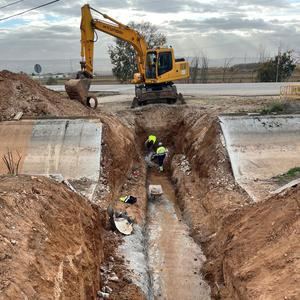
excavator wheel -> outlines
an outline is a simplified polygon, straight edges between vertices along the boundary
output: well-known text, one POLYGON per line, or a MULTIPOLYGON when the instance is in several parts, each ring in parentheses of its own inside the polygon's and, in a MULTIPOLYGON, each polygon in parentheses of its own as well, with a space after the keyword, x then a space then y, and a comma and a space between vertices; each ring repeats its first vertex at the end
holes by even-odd
POLYGON ((86 104, 87 106, 93 109, 96 109, 98 105, 98 101, 96 96, 92 95, 90 95, 87 97, 86 104))

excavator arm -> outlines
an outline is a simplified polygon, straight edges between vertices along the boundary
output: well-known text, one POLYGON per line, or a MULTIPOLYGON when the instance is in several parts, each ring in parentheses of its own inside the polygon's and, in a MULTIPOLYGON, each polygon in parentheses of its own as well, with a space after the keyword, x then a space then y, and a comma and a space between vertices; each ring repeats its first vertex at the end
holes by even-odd
POLYGON ((88 77, 92 77, 93 73, 93 60, 94 52, 95 34, 96 36, 95 29, 105 33, 120 39, 129 43, 133 46, 137 54, 137 62, 138 70, 142 77, 146 76, 145 75, 145 61, 148 46, 144 38, 138 32, 133 29, 102 13, 92 8, 88 5, 84 5, 81 9, 82 14, 81 25, 81 55, 82 59, 81 66, 82 73, 83 73, 88 77), (95 11, 111 22, 107 22, 93 18, 91 14, 91 10, 95 11))

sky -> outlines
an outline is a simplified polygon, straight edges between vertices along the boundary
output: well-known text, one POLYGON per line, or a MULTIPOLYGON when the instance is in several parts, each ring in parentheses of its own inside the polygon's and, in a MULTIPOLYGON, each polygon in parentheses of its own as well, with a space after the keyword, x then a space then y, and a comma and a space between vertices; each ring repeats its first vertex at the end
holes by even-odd
MULTIPOLYGON (((292 49, 300 54, 300 0, 217 0, 169 0, 108 0, 98 1, 62 0, 51 5, 5 21, 0 21, 0 66, 21 60, 28 61, 39 61, 50 60, 61 61, 61 65, 73 70, 77 66, 73 62, 80 59, 80 7, 86 3, 98 10, 105 13, 123 23, 148 21, 157 26, 159 30, 167 36, 167 44, 173 46, 176 57, 188 57, 201 56, 203 52, 212 64, 218 62, 221 66, 225 59, 232 59, 242 62, 250 62, 257 59, 263 51, 266 56, 272 56, 277 53, 279 46, 282 51, 292 49)), ((96 69, 110 69, 109 58, 107 51, 108 45, 115 43, 113 38, 103 33, 99 33, 99 39, 95 47, 95 59, 96 69)), ((0 9, 0 19, 45 3, 51 0, 23 0, 16 4, 0 9)), ((0 0, 1 7, 17 0, 0 0)), ((58 70, 60 64, 56 63, 58 70)))

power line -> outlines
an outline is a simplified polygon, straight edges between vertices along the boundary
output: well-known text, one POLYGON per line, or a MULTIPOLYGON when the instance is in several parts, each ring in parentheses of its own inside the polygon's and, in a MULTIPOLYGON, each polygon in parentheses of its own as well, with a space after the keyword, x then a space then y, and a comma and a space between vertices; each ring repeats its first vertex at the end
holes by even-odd
POLYGON ((49 2, 38 6, 24 11, 10 16, 3 18, 0 19, 0 21, 2 21, 18 16, 34 10, 47 6, 56 2, 61 1, 59 0, 55 0, 50 2, 49 2))
POLYGON ((18 0, 20 1, 16 1, 5 5, 1 7, 0 8, 1 9, 14 5, 24 1, 26 0, 18 0))

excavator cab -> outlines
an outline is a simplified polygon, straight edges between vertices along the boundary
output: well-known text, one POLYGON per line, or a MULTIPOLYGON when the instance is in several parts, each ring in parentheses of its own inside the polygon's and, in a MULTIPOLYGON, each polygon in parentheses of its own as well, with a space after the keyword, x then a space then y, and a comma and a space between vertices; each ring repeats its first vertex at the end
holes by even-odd
MULTIPOLYGON (((175 102, 184 103, 183 96, 177 92, 176 86, 173 83, 174 80, 184 79, 189 77, 189 64, 183 58, 175 59, 174 50, 171 48, 159 48, 147 50, 145 62, 145 71, 142 83, 135 81, 136 85, 135 90, 135 97, 132 104, 133 107, 150 103, 165 102, 170 104, 175 102)), ((137 72, 134 77, 135 79, 139 77, 137 72)))
POLYGON ((147 51, 146 62, 145 71, 146 69, 145 76, 145 83, 149 83, 149 84, 153 83, 160 84, 160 83, 189 77, 189 67, 187 62, 183 59, 174 59, 174 52, 172 48, 158 48, 156 49, 152 49, 147 51))

